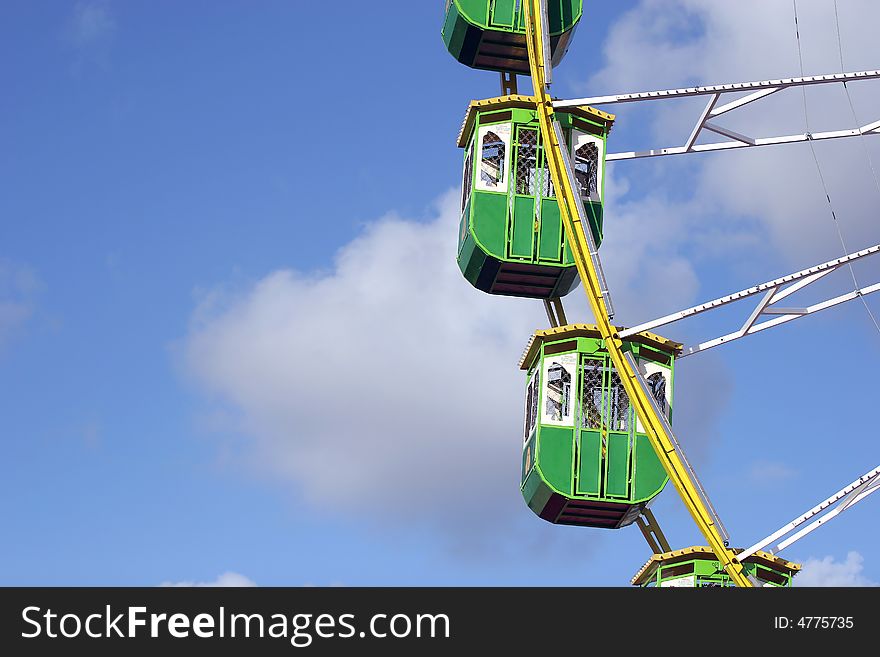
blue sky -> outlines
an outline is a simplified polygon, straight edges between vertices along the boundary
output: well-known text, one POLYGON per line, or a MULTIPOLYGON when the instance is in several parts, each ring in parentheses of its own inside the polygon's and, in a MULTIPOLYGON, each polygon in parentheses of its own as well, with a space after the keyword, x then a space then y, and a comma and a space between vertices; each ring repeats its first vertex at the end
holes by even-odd
MULTIPOLYGON (((392 1, 337 17, 313 2, 6 2, 0 9, 0 241, 0 445, 0 512, 4 528, 0 583, 7 585, 150 585, 179 582, 252 581, 262 585, 625 585, 650 554, 637 529, 606 531, 553 527, 530 514, 517 491, 522 378, 515 365, 531 331, 546 324, 539 302, 491 298, 470 288, 455 268, 455 199, 462 160, 454 142, 468 101, 499 94, 497 75, 463 68, 446 52, 439 37, 443 3, 392 1)), ((736 544, 751 544, 880 462, 870 412, 876 400, 880 337, 856 302, 682 362, 678 373, 676 426, 736 544)), ((631 324, 841 255, 808 149, 784 148, 617 164, 610 172, 604 260, 623 322, 631 324)), ((699 0, 591 3, 555 79, 555 93, 563 97, 798 74, 789 3, 734 9, 699 0), (758 56, 738 27, 757 17, 769 53, 758 56)), ((870 499, 783 554, 811 565, 817 582, 880 583, 876 500, 870 499)), ((818 149, 851 251, 880 241, 875 215, 877 194, 862 144, 850 140, 818 149)), ((621 111, 609 148, 672 145, 692 114, 684 105, 657 111, 621 111)), ((840 67, 826 2, 803 7, 802 36, 807 73, 834 73, 840 67)), ((863 15, 878 8, 854 0, 840 3, 848 69, 877 68, 863 15)), ((668 488, 654 506, 662 525, 677 548, 701 542, 681 504, 668 488)), ((810 95, 814 121, 850 121, 839 97, 810 95)), ((711 319, 665 331, 683 342, 731 325, 711 319)), ((867 124, 878 93, 853 87, 855 104, 867 124)), ((590 321, 579 289, 566 300, 570 320, 590 321)), ((798 95, 793 106, 779 105, 761 127, 803 111, 798 95)), ((857 270, 865 283, 877 281, 877 263, 857 270)), ((880 164, 879 143, 867 147, 880 164)))

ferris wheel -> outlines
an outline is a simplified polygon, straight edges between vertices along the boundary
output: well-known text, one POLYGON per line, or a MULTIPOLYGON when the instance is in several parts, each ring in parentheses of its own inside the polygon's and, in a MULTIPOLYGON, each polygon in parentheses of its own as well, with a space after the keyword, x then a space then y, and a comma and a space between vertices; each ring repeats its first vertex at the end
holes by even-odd
POLYGON ((599 254, 606 225, 603 211, 606 162, 807 142, 880 135, 880 120, 830 131, 757 136, 724 126, 725 117, 745 106, 755 107, 771 95, 817 85, 843 84, 880 79, 880 69, 620 94, 564 100, 551 97, 552 68, 563 60, 583 11, 583 0, 447 0, 442 35, 447 49, 461 64, 500 73, 502 96, 471 102, 458 137, 458 146, 465 150, 457 263, 465 279, 485 293, 542 300, 551 327, 532 334, 519 365, 527 377, 521 488, 526 504, 541 518, 555 524, 614 529, 636 524, 655 553, 631 581, 642 586, 790 586, 800 566, 777 555, 780 551, 880 489, 880 467, 874 468, 749 549, 732 547, 729 535, 671 428, 676 361, 880 291, 880 282, 865 285, 857 280, 851 264, 880 252, 880 244, 630 327, 619 326, 599 254), (609 152, 609 137, 616 118, 607 108, 624 103, 656 103, 686 97, 702 97, 706 102, 684 143, 626 152, 609 152), (688 346, 653 332, 671 323, 704 314, 754 296, 758 300, 739 325, 716 337, 688 346), (670 480, 708 545, 672 550, 649 506, 670 480), (789 307, 780 302, 834 273, 850 270, 853 290, 801 307, 789 307), (561 299, 582 282, 595 323, 568 323, 561 299), (531 76, 533 95, 519 94, 517 75, 531 76))

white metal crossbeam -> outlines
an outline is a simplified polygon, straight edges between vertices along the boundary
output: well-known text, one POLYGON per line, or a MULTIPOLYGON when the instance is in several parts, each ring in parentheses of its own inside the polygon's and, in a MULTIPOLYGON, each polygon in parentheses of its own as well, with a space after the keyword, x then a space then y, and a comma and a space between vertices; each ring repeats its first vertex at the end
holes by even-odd
POLYGON ((624 338, 712 310, 758 294, 765 294, 739 329, 708 341, 683 348, 682 358, 788 322, 875 292, 880 291, 880 283, 867 286, 809 306, 796 308, 778 307, 774 305, 798 291, 812 284, 843 266, 865 257, 880 253, 880 244, 862 250, 768 282, 646 322, 622 331, 619 335, 624 338), (760 322, 758 320, 766 316, 773 317, 760 322))
POLYGON ((775 554, 797 541, 880 489, 880 467, 877 467, 867 473, 777 531, 737 555, 737 559, 741 562, 759 550, 775 554), (805 522, 809 524, 798 530, 805 522))
POLYGON ((880 134, 880 121, 874 121, 858 128, 822 132, 760 137, 742 134, 720 125, 710 120, 788 88, 863 80, 880 79, 880 69, 857 72, 695 87, 554 101, 555 109, 584 105, 599 105, 636 102, 707 95, 711 96, 708 104, 696 121, 688 139, 683 146, 607 154, 606 160, 611 161, 699 152, 716 151, 761 146, 802 142, 812 140, 824 140, 874 134, 880 134), (707 131, 728 137, 729 141, 697 144, 697 139, 707 131), (723 96, 747 91, 753 92, 719 106, 723 96))
POLYGON ((880 282, 804 308, 792 309, 770 309, 763 311, 763 314, 774 315, 779 315, 774 319, 755 324, 745 330, 736 331, 706 342, 692 346, 686 347, 680 357, 689 356, 752 334, 780 325, 807 315, 812 314, 875 292, 880 291, 880 282))
POLYGON ((870 70, 866 71, 790 78, 762 81, 702 86, 656 91, 589 97, 570 100, 554 100, 553 104, 555 109, 584 105, 593 105, 634 102, 667 98, 760 90, 766 92, 786 87, 843 82, 880 78, 880 70, 870 70))

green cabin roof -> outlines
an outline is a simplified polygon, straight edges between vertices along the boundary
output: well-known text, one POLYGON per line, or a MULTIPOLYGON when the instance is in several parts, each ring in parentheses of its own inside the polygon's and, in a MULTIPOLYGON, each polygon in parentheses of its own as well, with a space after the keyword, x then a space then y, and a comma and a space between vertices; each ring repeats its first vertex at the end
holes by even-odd
MULTIPOLYGON (((530 338, 519 364, 520 370, 527 370, 537 354, 542 344, 546 342, 554 342, 568 338, 582 337, 597 338, 601 340, 602 336, 596 325, 588 324, 568 324, 568 325, 547 329, 537 330, 530 338)), ((680 354, 683 348, 682 344, 650 332, 644 331, 626 338, 626 342, 648 345, 673 356, 680 354)), ((624 330, 624 327, 615 327, 618 332, 624 330)))
MULTIPOLYGON (((658 568, 681 562, 696 560, 718 560, 711 548, 704 546, 696 546, 653 555, 630 581, 633 585, 642 586, 653 578, 658 568)), ((801 565, 760 550, 745 559, 745 563, 756 563, 778 572, 784 572, 792 577, 801 570, 801 565)), ((734 553, 740 553, 743 549, 734 549, 734 553)))
MULTIPOLYGON (((457 145, 461 148, 466 148, 474 127, 478 113, 483 112, 513 108, 535 110, 536 106, 533 96, 517 95, 504 96, 481 100, 475 100, 470 103, 458 136, 457 145)), ((569 114, 605 125, 606 132, 610 132, 616 117, 614 115, 592 107, 584 105, 562 109, 558 112, 569 114)))

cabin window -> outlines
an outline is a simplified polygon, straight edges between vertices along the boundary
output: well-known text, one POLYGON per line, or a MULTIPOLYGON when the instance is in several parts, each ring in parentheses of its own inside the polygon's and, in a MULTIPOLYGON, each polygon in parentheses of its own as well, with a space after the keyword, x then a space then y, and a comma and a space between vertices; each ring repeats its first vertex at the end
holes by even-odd
MULTIPOLYGON (((639 359, 639 369, 647 384, 650 395, 655 400, 660 411, 669 419, 671 415, 671 370, 651 360, 639 359)), ((636 432, 644 433, 641 422, 636 420, 636 432)), ((651 357, 646 354, 643 358, 651 357)))
POLYGON ((597 202, 601 200, 599 193, 602 182, 601 178, 602 172, 602 151, 604 147, 602 140, 594 136, 574 131, 574 168, 579 194, 582 200, 597 202))
POLYGON ((573 383, 576 379, 577 355, 570 353, 550 356, 545 358, 543 376, 543 397, 542 424, 573 426, 573 383))
POLYGON ((761 580, 765 582, 764 586, 769 586, 773 584, 780 586, 784 586, 788 584, 788 578, 784 575, 761 566, 757 566, 755 574, 759 580, 761 580))
POLYGON ((537 130, 521 128, 518 132, 518 140, 516 170, 516 194, 534 196, 536 187, 538 147, 537 130))
POLYGON ((581 374, 581 427, 591 429, 600 429, 605 426, 612 431, 628 432, 631 425, 630 403, 619 374, 604 361, 587 359, 583 362, 581 374))
POLYGON ((664 580, 660 582, 659 587, 674 587, 695 588, 695 576, 684 576, 664 580))
MULTIPOLYGON (((639 370, 647 384, 650 395, 656 402, 660 411, 665 415, 667 419, 671 419, 671 401, 672 393, 671 382, 672 370, 653 361, 643 359, 651 356, 645 355, 639 359, 639 370)), ((636 433, 644 433, 645 430, 640 420, 635 417, 636 433)))
POLYGON ((553 421, 561 421, 565 416, 570 415, 571 391, 571 375, 560 363, 554 363, 548 370, 547 395, 547 412, 553 421))
POLYGON ((520 128, 517 134, 516 181, 516 193, 520 195, 535 196, 538 189, 543 198, 551 198, 555 196, 553 185, 547 161, 543 151, 539 144, 539 137, 537 129, 529 128, 520 128))
POLYGON ((481 176, 481 180, 489 186, 494 187, 500 186, 503 181, 503 167, 505 159, 505 144, 496 133, 490 131, 484 135, 482 143, 481 176))
POLYGON ((578 183, 580 195, 582 199, 590 199, 597 195, 598 152, 598 148, 595 143, 587 143, 577 149, 575 157, 575 172, 578 183))
POLYGON ((508 192, 507 174, 509 159, 511 131, 511 124, 501 123, 482 127, 478 130, 476 139, 477 147, 473 167, 477 169, 476 180, 473 184, 478 191, 508 192))
POLYGON ((538 399, 540 394, 538 370, 536 370, 533 374, 527 388, 526 403, 524 442, 527 442, 535 428, 537 422, 538 408, 538 399))
POLYGON ((543 198, 555 198, 555 192, 550 171, 549 168, 546 155, 542 151, 542 166, 541 170, 542 174, 542 188, 541 193, 543 198))
POLYGON ((582 428, 600 429, 602 424, 603 394, 603 362, 596 360, 585 360, 582 370, 582 413, 581 424, 582 428))
POLYGON ((609 404, 609 430, 616 431, 629 431, 630 426, 629 399, 627 394, 624 388, 620 377, 617 371, 613 370, 610 373, 609 404))
POLYGON ((472 165, 473 145, 471 144, 466 157, 464 166, 462 190, 461 210, 463 213, 470 199, 472 183, 472 165))
POLYGON ((668 412, 668 406, 666 392, 666 379, 663 373, 658 371, 651 374, 646 378, 652 395, 656 401, 661 411, 665 416, 668 412))

